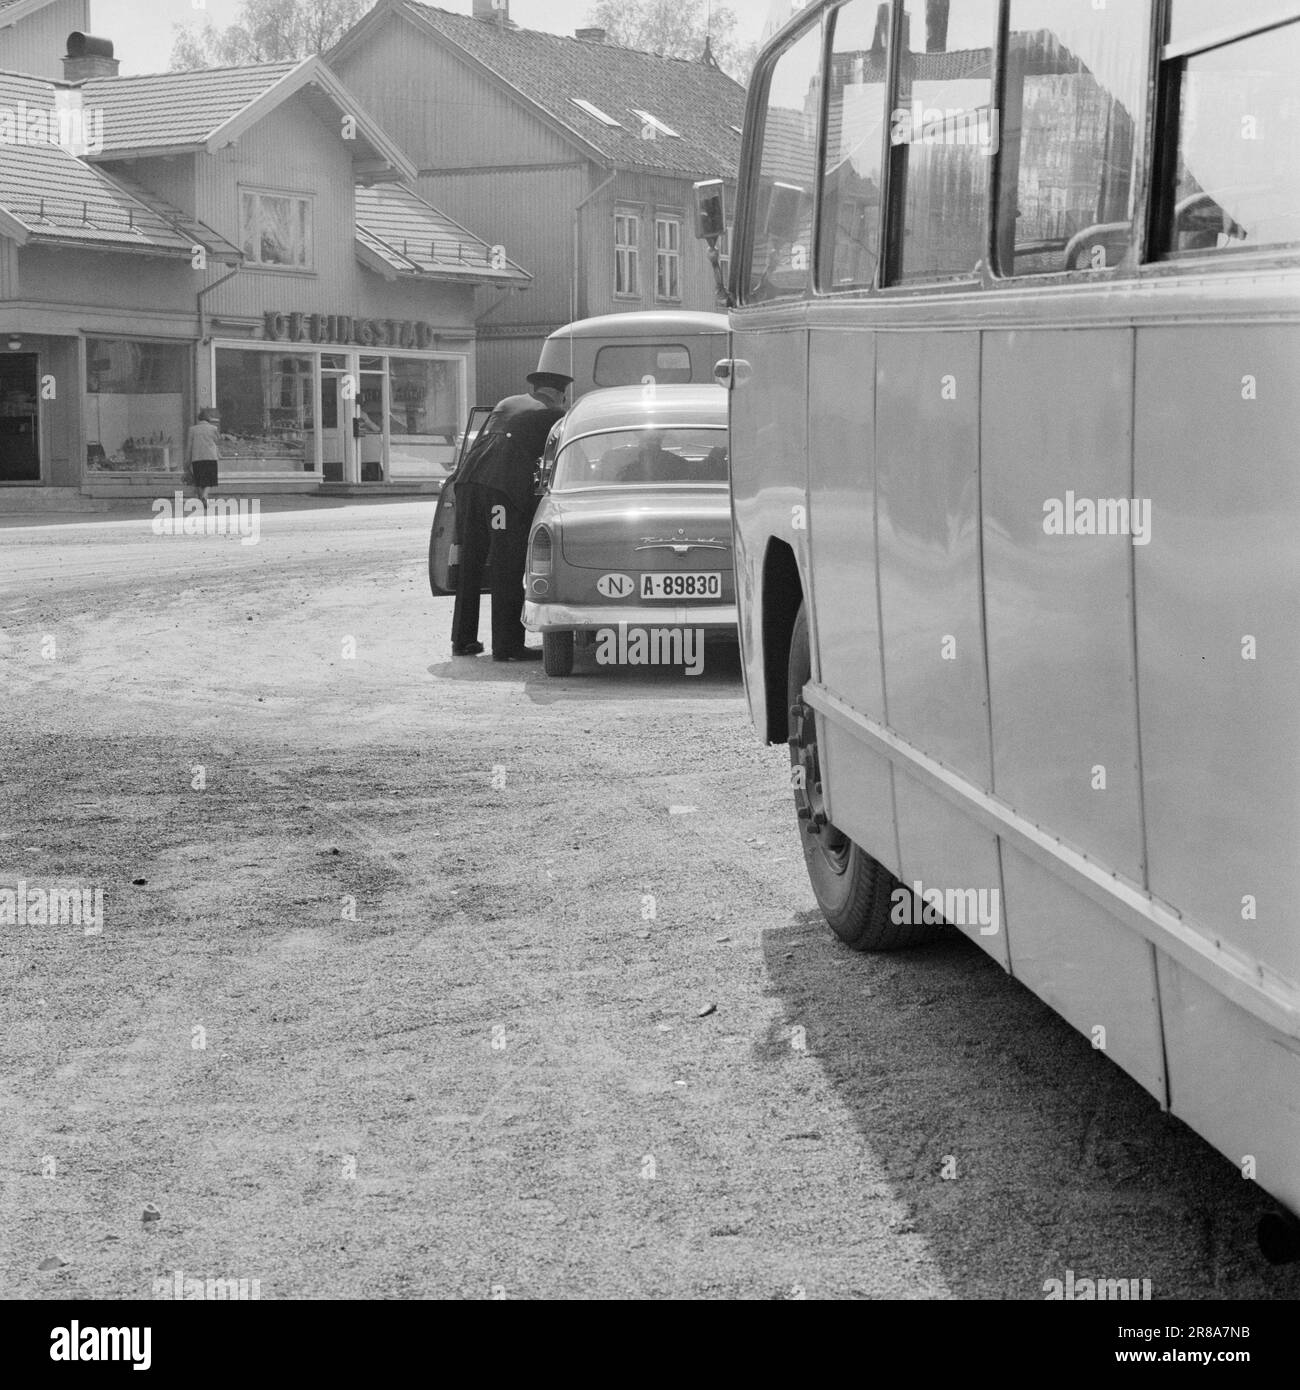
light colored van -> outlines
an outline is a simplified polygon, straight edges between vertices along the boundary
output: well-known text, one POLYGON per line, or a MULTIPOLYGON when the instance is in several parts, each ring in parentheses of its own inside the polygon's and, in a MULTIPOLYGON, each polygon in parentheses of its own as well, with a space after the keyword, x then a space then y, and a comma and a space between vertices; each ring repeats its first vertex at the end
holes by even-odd
POLYGON ((714 363, 727 356, 727 319, 724 314, 694 311, 647 311, 603 315, 576 321, 556 330, 544 341, 536 370, 561 373, 574 378, 569 400, 575 401, 592 389, 650 383, 661 384, 712 383, 714 363))

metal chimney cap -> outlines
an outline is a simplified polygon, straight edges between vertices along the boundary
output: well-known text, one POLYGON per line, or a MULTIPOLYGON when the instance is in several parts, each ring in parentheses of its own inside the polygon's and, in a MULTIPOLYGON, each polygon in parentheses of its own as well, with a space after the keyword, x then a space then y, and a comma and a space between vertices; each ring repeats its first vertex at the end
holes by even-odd
POLYGON ((89 35, 79 31, 74 31, 68 35, 67 46, 67 57, 71 58, 100 57, 110 59, 114 58, 114 46, 111 40, 89 35))

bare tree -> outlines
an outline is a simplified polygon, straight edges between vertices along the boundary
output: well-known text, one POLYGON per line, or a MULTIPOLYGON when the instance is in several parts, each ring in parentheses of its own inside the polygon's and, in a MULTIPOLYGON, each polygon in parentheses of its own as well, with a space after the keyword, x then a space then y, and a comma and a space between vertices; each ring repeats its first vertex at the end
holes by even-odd
POLYGON ((171 66, 175 70, 295 60, 326 51, 369 8, 370 0, 242 0, 238 22, 220 30, 208 20, 196 28, 175 23, 171 66))
POLYGON ((757 55, 758 44, 741 44, 734 36, 736 17, 730 7, 705 0, 597 0, 588 14, 587 23, 604 28, 611 43, 664 56, 702 60, 707 48, 722 69, 738 81, 745 83, 757 55))

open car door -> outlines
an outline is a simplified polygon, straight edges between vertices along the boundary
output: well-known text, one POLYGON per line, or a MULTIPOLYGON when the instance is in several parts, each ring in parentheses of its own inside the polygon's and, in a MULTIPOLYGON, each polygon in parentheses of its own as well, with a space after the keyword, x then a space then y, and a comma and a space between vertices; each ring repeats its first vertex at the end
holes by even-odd
POLYGON ((444 484, 440 493, 431 532, 428 556, 428 568, 431 593, 435 596, 454 596, 457 584, 458 548, 456 538, 456 510, 455 485, 465 458, 479 431, 494 407, 477 405, 471 409, 453 471, 444 484))

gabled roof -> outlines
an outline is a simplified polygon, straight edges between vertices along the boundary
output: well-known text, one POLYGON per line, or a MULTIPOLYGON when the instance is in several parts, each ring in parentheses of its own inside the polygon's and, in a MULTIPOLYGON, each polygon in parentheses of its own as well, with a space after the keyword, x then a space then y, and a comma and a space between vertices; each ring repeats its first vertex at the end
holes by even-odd
POLYGON ((55 0, 0 0, 0 27, 8 26, 27 16, 39 12, 55 0))
POLYGON ((736 175, 745 96, 743 87, 705 62, 668 58, 614 45, 501 25, 407 0, 385 0, 355 25, 328 56, 332 62, 358 46, 373 29, 395 15, 456 52, 467 64, 506 86, 520 103, 583 150, 588 157, 609 167, 636 168, 679 176, 736 175), (642 138, 647 122, 637 112, 646 112, 678 134, 642 138), (573 98, 587 101, 620 123, 614 127, 574 104, 573 98))
POLYGON ((356 189, 358 259, 390 280, 414 276, 429 279, 528 284, 532 277, 518 265, 502 256, 500 265, 493 265, 493 248, 408 189, 395 184, 356 189))
POLYGON ((104 149, 92 157, 102 160, 116 160, 186 152, 212 152, 231 143, 292 96, 303 92, 327 122, 336 126, 340 114, 350 117, 355 127, 354 161, 361 176, 376 179, 414 179, 417 170, 389 136, 362 110, 334 73, 316 56, 300 61, 91 79, 80 85, 86 107, 104 111, 104 149))
MULTIPOLYGON (((56 143, 33 140, 29 143, 0 143, 0 231, 22 245, 58 245, 184 257, 189 261, 196 239, 218 260, 239 259, 239 251, 200 222, 185 222, 177 211, 173 220, 156 200, 146 200, 56 143)), ((29 111, 54 111, 54 84, 35 77, 0 72, 0 105, 10 110, 25 108, 29 111)))

